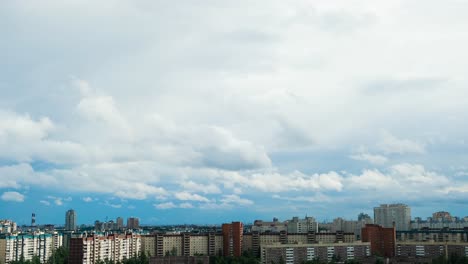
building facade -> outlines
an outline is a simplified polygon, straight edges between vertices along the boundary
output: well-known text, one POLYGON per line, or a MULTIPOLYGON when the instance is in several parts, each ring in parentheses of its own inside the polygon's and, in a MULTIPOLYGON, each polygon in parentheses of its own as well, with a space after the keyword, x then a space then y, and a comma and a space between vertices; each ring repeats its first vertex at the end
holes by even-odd
POLYGON ((117 217, 116 222, 116 226, 118 230, 119 230, 123 229, 124 225, 123 224, 123 218, 121 217, 117 217))
POLYGON ((374 207, 374 223, 382 226, 388 228, 395 226, 397 231, 405 231, 410 230, 411 216, 411 210, 409 206, 402 204, 383 204, 378 207, 374 207))
POLYGON ((369 258, 371 256, 370 243, 356 242, 352 243, 336 243, 314 244, 279 244, 262 246, 261 251, 261 263, 264 264, 276 263, 295 264, 300 264, 306 261, 318 260, 322 262, 328 262, 334 260, 338 262, 353 260, 362 261, 369 258))
POLYGON ((407 262, 417 263, 421 263, 425 262, 430 263, 434 259, 442 257, 446 259, 453 255, 461 257, 468 257, 468 243, 448 242, 441 243, 439 242, 398 242, 396 246, 396 254, 395 258, 398 260, 403 260, 407 262))
POLYGON ((292 219, 288 221, 287 226, 287 232, 290 233, 306 233, 311 232, 313 231, 318 232, 318 224, 314 217, 305 217, 304 219, 300 219, 297 217, 293 217, 292 219))
POLYGON ((93 264, 99 261, 109 260, 111 261, 118 262, 138 255, 141 251, 141 237, 138 235, 113 235, 101 236, 91 235, 93 236, 72 237, 69 242, 69 251, 68 264, 93 264))
POLYGON ((434 229, 422 228, 424 229, 405 231, 397 231, 396 233, 397 241, 402 242, 453 242, 457 243, 462 242, 468 242, 468 228, 460 229, 451 229, 447 228, 439 229, 434 229))
POLYGON ((243 223, 239 222, 233 222, 230 224, 222 224, 223 242, 223 252, 224 256, 233 256, 238 257, 242 255, 243 251, 242 247, 243 241, 243 234, 244 232, 243 227, 243 223))
POLYGON ((386 257, 394 257, 395 255, 396 236, 396 232, 394 227, 390 228, 386 228, 375 224, 368 224, 362 229, 362 233, 361 237, 363 242, 370 242, 371 246, 371 251, 372 255, 376 255, 386 257))
POLYGON ((139 218, 131 217, 127 219, 127 229, 138 229, 140 228, 139 223, 139 218))
POLYGON ((273 233, 277 233, 288 230, 288 226, 287 222, 281 222, 276 218, 275 218, 271 221, 255 220, 253 225, 252 226, 251 231, 254 232, 258 232, 263 233, 268 232, 273 233))
POLYGON ((36 234, 8 235, 0 237, 0 263, 9 263, 12 261, 19 261, 22 257, 25 261, 32 260, 34 256, 38 257, 41 263, 45 263, 52 254, 53 251, 62 245, 62 236, 57 233, 49 234, 40 233, 36 234))
POLYGON ((77 224, 77 217, 76 212, 72 209, 71 209, 66 212, 65 221, 65 230, 76 230, 77 224))
POLYGON ((7 234, 16 232, 17 228, 17 224, 14 222, 10 220, 6 220, 0 220, 0 234, 7 234))
MULTIPOLYGON (((192 234, 188 233, 174 234, 163 234, 161 233, 141 236, 142 245, 142 249, 148 256, 164 256, 168 255, 185 256, 203 255, 218 256, 234 254, 234 240, 240 240, 239 236, 235 237, 230 231, 223 233, 214 233, 192 234), (225 255, 225 241, 228 241, 229 252, 225 255)), ((261 246, 278 244, 308 244, 331 243, 352 243, 356 241, 354 233, 345 233, 340 231, 334 233, 326 232, 292 233, 283 232, 277 233, 264 233, 254 232, 242 234, 240 250, 235 250, 241 253, 246 251, 251 253, 256 256, 260 256, 260 250, 261 246)))

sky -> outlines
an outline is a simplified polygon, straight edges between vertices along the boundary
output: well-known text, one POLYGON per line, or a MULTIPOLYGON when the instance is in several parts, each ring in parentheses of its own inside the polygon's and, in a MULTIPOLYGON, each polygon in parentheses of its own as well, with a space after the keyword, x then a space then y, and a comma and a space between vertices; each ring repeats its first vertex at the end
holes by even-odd
POLYGON ((444 210, 458 216, 468 215, 468 84, 467 76, 468 62, 468 1, 460 0, 303 0, 173 1, 127 0, 0 1, 0 219, 11 219, 21 224, 28 224, 34 211, 37 224, 64 224, 66 210, 76 210, 78 225, 120 217, 139 217, 142 224, 153 225, 192 223, 205 224, 278 218, 282 220, 308 215, 324 221, 339 217, 354 220, 361 211, 373 215, 373 207, 383 203, 406 203, 412 208, 412 217, 428 217, 434 212, 444 210))

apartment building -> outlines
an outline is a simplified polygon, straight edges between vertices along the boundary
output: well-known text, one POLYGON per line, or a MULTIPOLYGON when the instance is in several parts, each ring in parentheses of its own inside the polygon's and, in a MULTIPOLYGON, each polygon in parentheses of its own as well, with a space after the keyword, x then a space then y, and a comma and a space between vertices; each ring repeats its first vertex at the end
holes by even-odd
POLYGON ((408 262, 409 261, 414 263, 431 262, 431 260, 443 256, 447 258, 452 255, 456 255, 462 257, 468 257, 468 243, 464 242, 461 243, 457 242, 436 242, 398 242, 396 245, 396 259, 404 260, 408 262))
POLYGON ((313 231, 306 233, 292 233, 282 232, 273 234, 271 233, 265 233, 253 232, 248 234, 244 234, 243 241, 243 250, 252 252, 255 256, 260 256, 260 250, 261 246, 267 245, 282 244, 305 244, 328 243, 351 243, 356 241, 354 233, 347 233, 339 231, 334 233, 328 232, 320 232, 318 233, 313 231))
POLYGON ((213 256, 216 255, 222 255, 223 249, 223 235, 214 233, 196 234, 185 233, 181 234, 155 234, 142 236, 142 251, 143 249, 148 256, 165 256, 169 255, 182 256, 207 255, 213 256))
POLYGON ((62 238, 61 234, 55 233, 51 234, 37 233, 35 234, 5 235, 0 236, 0 263, 8 263, 12 261, 16 261, 22 258, 25 260, 32 260, 35 255, 40 258, 41 263, 45 263, 52 254, 53 251, 62 245, 62 238))
POLYGON ((224 256, 233 256, 237 257, 242 255, 243 251, 242 247, 243 241, 243 234, 244 232, 243 227, 243 223, 239 222, 233 222, 230 224, 222 224, 223 242, 223 252, 224 256))
POLYGON ((368 224, 362 230, 362 242, 370 242, 371 246, 371 251, 372 255, 377 255, 387 257, 391 257, 395 256, 396 232, 394 227, 390 228, 386 228, 378 225, 372 224, 368 224))
POLYGON ((275 218, 271 221, 255 220, 253 225, 251 229, 252 232, 256 232, 265 233, 265 232, 278 233, 282 231, 287 231, 288 229, 288 223, 286 222, 281 222, 276 218, 275 218))
POLYGON ((265 245, 261 247, 261 264, 279 263, 283 262, 286 264, 299 264, 305 261, 309 261, 317 259, 320 261, 330 261, 333 259, 341 261, 354 260, 362 261, 370 257, 371 253, 370 248, 371 246, 369 242, 355 242, 351 243, 330 243, 308 244, 285 244, 265 245))
POLYGON ((114 235, 100 236, 96 235, 79 237, 72 237, 69 242, 69 255, 68 264, 93 264, 100 260, 109 260, 117 262, 138 255, 141 251, 141 237, 138 235, 130 235, 114 235))
POLYGON ((378 207, 374 207, 374 223, 382 226, 386 228, 390 228, 395 226, 396 230, 403 231, 410 230, 411 216, 411 211, 410 207, 404 204, 383 204, 378 207))
POLYGON ((457 243, 462 242, 468 242, 468 228, 460 229, 450 229, 446 228, 440 229, 433 229, 423 228, 425 229, 406 231, 396 231, 396 237, 397 241, 402 242, 432 242, 430 241, 439 242, 453 242, 457 243))
POLYGON ((319 232, 318 231, 318 224, 315 218, 313 217, 305 217, 304 219, 300 219, 297 217, 293 217, 292 219, 287 222, 287 229, 288 233, 307 233, 313 231, 319 232))
POLYGON ((0 234, 7 234, 16 232, 17 228, 17 224, 14 222, 13 221, 4 219, 5 220, 0 220, 0 234))
POLYGON ((148 256, 163 256, 170 255, 183 256, 206 255, 213 256, 218 255, 226 255, 225 251, 226 241, 228 242, 228 254, 234 254, 234 252, 241 254, 245 251, 250 252, 257 256, 260 256, 260 248, 265 245, 284 244, 308 244, 331 243, 352 243, 356 241, 353 233, 345 233, 340 231, 333 233, 328 232, 324 233, 311 232, 303 234, 295 233, 291 234, 284 231, 279 233, 263 233, 255 232, 242 234, 242 238, 240 238, 240 232, 241 228, 238 224, 234 232, 226 227, 225 233, 216 233, 194 234, 187 233, 177 234, 159 234, 145 235, 141 237, 142 248, 148 256), (238 240, 237 244, 233 241, 238 240), (238 231, 237 235, 233 233, 238 231))

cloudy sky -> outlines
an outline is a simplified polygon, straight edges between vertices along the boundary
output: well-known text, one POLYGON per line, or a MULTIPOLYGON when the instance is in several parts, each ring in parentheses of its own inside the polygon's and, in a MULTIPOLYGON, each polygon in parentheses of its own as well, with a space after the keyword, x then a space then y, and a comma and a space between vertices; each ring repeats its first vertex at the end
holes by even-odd
POLYGON ((285 220, 295 216, 314 216, 320 220, 331 220, 336 217, 355 218, 360 211, 372 214, 372 208, 381 203, 405 202, 412 207, 412 216, 428 217, 433 211, 446 210, 457 216, 468 216, 468 82, 467 78, 468 62, 468 2, 463 0, 352 0, 308 0, 168 1, 132 0, 10 1, 0 1, 0 218, 10 218, 22 224, 28 223, 32 212, 36 213, 38 223, 64 224, 65 211, 72 208, 77 211, 79 224, 91 223, 97 219, 136 216, 145 224, 190 223, 219 223, 237 220, 248 222, 275 217, 285 220))

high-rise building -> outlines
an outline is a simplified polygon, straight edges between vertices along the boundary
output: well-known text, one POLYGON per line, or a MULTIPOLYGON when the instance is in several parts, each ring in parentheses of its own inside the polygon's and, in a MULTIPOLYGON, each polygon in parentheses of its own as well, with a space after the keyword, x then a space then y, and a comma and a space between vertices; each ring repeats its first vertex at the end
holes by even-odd
POLYGON ((32 213, 31 220, 31 227, 35 227, 36 225, 36 217, 35 213, 32 213))
POLYGON ((387 257, 393 257, 395 254, 396 236, 396 232, 394 227, 388 228, 373 224, 367 224, 362 230, 361 239, 362 237, 362 242, 371 242, 371 251, 372 255, 377 255, 387 257))
POLYGON ((127 219, 127 228, 130 229, 139 229, 139 218, 131 217, 127 219))
POLYGON ((405 231, 410 230, 411 215, 411 211, 409 206, 402 204, 383 204, 378 207, 374 207, 374 223, 382 226, 388 228, 395 226, 397 231, 405 231))
POLYGON ((121 229, 123 228, 123 218, 121 217, 117 217, 116 222, 116 229, 120 230, 121 229))
POLYGON ((233 256, 238 257, 242 255, 243 233, 243 222, 233 222, 230 224, 222 224, 223 242, 223 250, 224 256, 233 256))
POLYGON ((76 212, 72 209, 71 209, 66 212, 65 223, 65 230, 76 230, 77 223, 77 219, 76 212))

